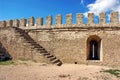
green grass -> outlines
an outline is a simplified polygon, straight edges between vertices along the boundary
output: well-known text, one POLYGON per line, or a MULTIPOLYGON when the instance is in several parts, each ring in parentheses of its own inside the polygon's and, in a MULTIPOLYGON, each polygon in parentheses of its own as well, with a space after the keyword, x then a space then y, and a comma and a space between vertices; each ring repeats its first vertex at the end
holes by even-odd
POLYGON ((1 60, 0 65, 9 65, 14 64, 14 62, 10 60, 8 61, 2 61, 1 60))
POLYGON ((117 77, 120 77, 120 70, 116 69, 111 69, 103 71, 104 72, 110 73, 111 74, 117 77))

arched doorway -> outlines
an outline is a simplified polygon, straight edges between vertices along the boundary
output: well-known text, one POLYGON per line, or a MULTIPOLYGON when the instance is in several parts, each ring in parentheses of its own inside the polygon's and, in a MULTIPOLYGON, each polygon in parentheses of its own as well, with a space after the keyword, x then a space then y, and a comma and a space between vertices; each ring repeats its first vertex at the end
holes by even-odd
POLYGON ((100 60, 100 52, 101 40, 98 36, 94 35, 92 36, 90 36, 87 40, 87 60, 100 60))

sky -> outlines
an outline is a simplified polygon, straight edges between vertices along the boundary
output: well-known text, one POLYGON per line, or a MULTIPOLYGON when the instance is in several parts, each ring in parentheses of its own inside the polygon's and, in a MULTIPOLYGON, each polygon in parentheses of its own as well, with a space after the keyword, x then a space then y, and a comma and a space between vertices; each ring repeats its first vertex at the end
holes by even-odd
MULTIPOLYGON (((12 19, 14 20, 15 19, 19 19, 24 18, 28 19, 28 18, 33 16, 33 17, 37 18, 38 17, 42 17, 44 18, 44 22, 45 24, 46 17, 50 15, 54 16, 53 17, 53 23, 55 23, 55 18, 58 14, 62 14, 63 18, 63 23, 65 23, 66 15, 67 14, 68 14, 72 13, 73 15, 73 23, 77 22, 76 21, 76 13, 83 13, 84 15, 84 23, 88 22, 87 21, 87 13, 91 13, 91 12, 95 13, 95 19, 96 17, 95 21, 97 24, 98 20, 97 21, 98 17, 98 13, 102 12, 106 12, 107 14, 107 22, 109 22, 110 12, 116 11, 120 12, 120 0, 0 0, 0 21, 12 19)), ((119 16, 120 18, 120 15, 119 16)))

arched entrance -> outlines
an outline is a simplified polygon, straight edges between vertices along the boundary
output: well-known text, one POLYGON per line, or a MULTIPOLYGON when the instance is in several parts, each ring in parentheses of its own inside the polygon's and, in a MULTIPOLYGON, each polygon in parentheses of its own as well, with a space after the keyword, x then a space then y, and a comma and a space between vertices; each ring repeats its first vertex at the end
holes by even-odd
POLYGON ((100 52, 101 40, 98 36, 94 35, 92 36, 90 36, 87 40, 87 60, 100 60, 100 52))

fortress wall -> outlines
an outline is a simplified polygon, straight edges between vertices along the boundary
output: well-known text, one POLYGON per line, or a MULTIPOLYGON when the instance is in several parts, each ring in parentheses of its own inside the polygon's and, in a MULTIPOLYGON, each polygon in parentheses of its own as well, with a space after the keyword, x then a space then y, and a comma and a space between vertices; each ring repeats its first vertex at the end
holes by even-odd
POLYGON ((114 66, 112 67, 120 66, 120 53, 119 55, 120 49, 120 29, 116 30, 109 29, 107 30, 98 29, 84 30, 64 30, 66 31, 62 30, 61 31, 57 29, 58 30, 49 31, 51 30, 41 31, 37 31, 37 35, 35 35, 35 32, 31 31, 29 33, 34 39, 35 40, 41 45, 50 52, 54 54, 64 62, 62 63, 73 63, 73 65, 76 61, 79 64, 93 64, 97 65, 114 66), (96 35, 100 37, 101 39, 100 57, 100 60, 87 60, 87 40, 91 35, 96 35))
POLYGON ((99 22, 97 25, 95 22, 94 16, 95 17, 94 13, 88 13, 88 22, 87 24, 83 24, 83 14, 76 14, 76 24, 73 24, 72 14, 67 14, 66 17, 66 23, 64 24, 62 24, 62 15, 60 15, 60 14, 56 16, 55 20, 55 24, 53 24, 53 20, 52 16, 47 16, 46 20, 46 24, 44 26, 43 23, 43 18, 37 18, 36 21, 36 23, 34 17, 32 17, 28 18, 28 22, 27 24, 27 19, 21 18, 23 19, 19 19, 21 20, 19 21, 15 19, 14 21, 12 20, 8 20, 7 22, 3 21, 0 22, 2 24, 0 24, 1 26, 0 27, 4 27, 9 26, 7 27, 11 26, 18 27, 24 29, 32 29, 47 28, 54 28, 69 27, 107 27, 105 26, 110 27, 116 27, 114 26, 120 27, 119 17, 119 13, 117 12, 112 12, 110 16, 110 21, 109 25, 107 22, 106 24, 106 13, 100 13, 99 16, 99 22))
POLYGON ((43 18, 37 18, 36 23, 36 25, 33 17, 28 19, 28 26, 25 24, 27 24, 27 20, 25 19, 18 20, 11 22, 13 21, 4 21, 0 22, 0 27, 7 27, 9 24, 9 26, 14 25, 14 27, 18 27, 23 29, 37 42, 41 45, 48 51, 51 53, 55 54, 59 59, 63 61, 63 63, 74 63, 76 62, 80 64, 90 64, 105 65, 114 66, 112 67, 120 66, 120 53, 119 55, 120 49, 120 24, 118 20, 118 12, 114 12, 112 13, 110 18, 111 20, 109 24, 106 23, 106 14, 104 13, 100 13, 99 16, 99 24, 95 24, 94 21, 94 15, 93 13, 89 13, 88 16, 88 24, 83 24, 83 19, 82 21, 83 15, 81 14, 77 14, 76 17, 77 23, 75 24, 72 23, 72 14, 68 14, 66 17, 66 24, 62 24, 62 15, 58 15, 56 18, 56 24, 53 25, 52 22, 52 16, 48 16, 46 19, 46 23, 47 24, 43 25, 43 18), (100 49, 101 59, 96 61, 97 60, 87 60, 87 40, 91 35, 96 35, 100 37, 101 39, 101 47, 100 49))
POLYGON ((21 58, 23 58, 25 56, 24 53, 24 47, 21 43, 21 39, 17 38, 19 37, 15 38, 15 33, 13 29, 3 29, 5 30, 0 30, 0 41, 5 48, 13 58, 15 60, 21 58), (16 53, 16 51, 17 51, 17 52, 16 53))
POLYGON ((22 61, 27 60, 32 60, 38 62, 45 63, 49 63, 49 61, 48 60, 44 58, 45 57, 41 55, 38 51, 34 49, 35 50, 31 49, 31 48, 30 44, 26 43, 25 43, 24 39, 20 37, 18 33, 15 32, 14 28, 7 28, 9 29, 5 28, 3 29, 1 29, 0 32, 0 43, 2 43, 2 44, 10 55, 11 57, 12 55, 12 60, 24 60, 22 61))

